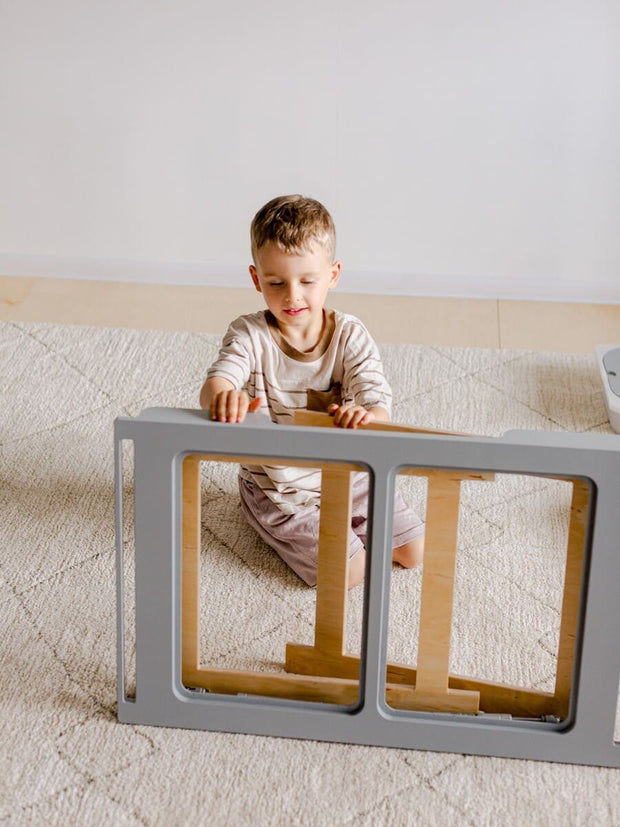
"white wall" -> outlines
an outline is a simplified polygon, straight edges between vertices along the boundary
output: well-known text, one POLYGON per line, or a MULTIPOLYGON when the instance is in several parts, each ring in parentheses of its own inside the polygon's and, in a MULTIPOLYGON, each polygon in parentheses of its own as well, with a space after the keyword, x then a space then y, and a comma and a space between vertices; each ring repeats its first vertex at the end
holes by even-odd
POLYGON ((612 0, 318 0, 305 3, 278 0, 213 2, 209 0, 0 0, 0 272, 16 275, 56 275, 196 283, 247 284, 248 224, 261 203, 281 192, 300 191, 323 200, 336 218, 344 270, 342 289, 445 295, 620 301, 620 5, 612 0))

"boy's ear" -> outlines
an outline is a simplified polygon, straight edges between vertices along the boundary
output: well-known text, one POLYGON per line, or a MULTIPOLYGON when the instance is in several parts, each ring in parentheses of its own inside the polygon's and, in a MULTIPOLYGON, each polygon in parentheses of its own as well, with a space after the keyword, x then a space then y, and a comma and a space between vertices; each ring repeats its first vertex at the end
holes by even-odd
POLYGON ((256 290, 262 293, 262 289, 261 289, 256 268, 253 264, 249 266, 249 271, 256 290))
POLYGON ((335 288, 338 282, 341 272, 341 262, 338 260, 332 264, 331 269, 331 275, 329 285, 329 289, 335 288))

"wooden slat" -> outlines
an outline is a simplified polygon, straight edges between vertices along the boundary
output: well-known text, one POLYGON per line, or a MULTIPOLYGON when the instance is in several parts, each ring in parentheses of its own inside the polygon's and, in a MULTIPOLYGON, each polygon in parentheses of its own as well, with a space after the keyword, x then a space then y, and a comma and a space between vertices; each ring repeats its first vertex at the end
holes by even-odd
MULTIPOLYGON (((424 477, 428 478, 443 477, 446 473, 446 469, 432 468, 418 468, 402 467, 397 470, 399 475, 424 477)), ((452 476, 457 477, 462 481, 466 480, 487 482, 495 480, 495 473, 491 472, 486 472, 459 470, 451 470, 447 472, 452 476)))
POLYGON ((469 677, 450 675, 449 680, 449 688, 454 689, 469 690, 478 692, 480 697, 480 710, 486 713, 501 714, 509 714, 516 717, 535 718, 553 714, 555 701, 552 693, 528 689, 511 685, 497 683, 469 677))
MULTIPOLYGON (((480 709, 486 713, 503 714, 510 714, 515 716, 536 718, 545 715, 555 714, 555 702, 553 693, 493 682, 471 677, 450 674, 448 682, 449 689, 473 690, 480 694, 480 709)), ((332 657, 316 651, 314 647, 297 644, 288 644, 286 651, 286 670, 291 673, 347 678, 355 680, 359 679, 360 659, 355 655, 345 654, 339 657, 332 657)), ((388 663, 386 679, 388 684, 415 686, 417 678, 417 669, 403 664, 388 663)))
POLYGON ((579 613, 579 608, 583 574, 583 566, 590 490, 587 483, 579 479, 572 479, 573 489, 570 518, 559 641, 555 694, 557 703, 555 714, 562 719, 568 715, 574 662, 579 613))
POLYGON ((199 667, 199 597, 200 563, 200 462, 196 456, 188 456, 183 460, 182 471, 182 636, 182 673, 199 667))
POLYGON ((218 669, 197 669, 188 671, 184 676, 184 684, 189 687, 206 689, 212 692, 224 694, 252 694, 306 701, 316 701, 347 705, 354 704, 359 697, 359 686, 357 681, 330 677, 271 674, 253 671, 218 669))
MULTIPOLYGON (((459 436, 473 436, 472 434, 410 426, 405 426, 400 424, 389 422, 371 422, 373 423, 357 426, 363 430, 375 430, 395 432, 416 433, 444 435, 459 436)), ((318 412, 301 409, 294 412, 294 425, 302 426, 321 427, 335 427, 333 417, 329 413, 318 412)))
POLYGON ((332 654, 343 654, 346 615, 349 534, 351 522, 351 471, 335 465, 322 470, 316 603, 315 646, 319 651, 332 654))
POLYGON ((422 577, 420 623, 416 688, 426 692, 448 692, 450 646, 460 490, 461 479, 445 474, 428 480, 424 563, 422 577))
MULTIPOLYGON (((215 669, 189 670, 183 681, 187 687, 202 688, 214 693, 235 695, 242 694, 284 698, 294 700, 350 705, 355 704, 359 697, 359 685, 357 681, 330 677, 272 674, 237 670, 215 669)), ((438 704, 435 697, 413 692, 409 687, 393 684, 386 687, 387 702, 395 708, 416 710, 464 713, 477 711, 472 707, 471 693, 452 689, 447 698, 438 704)))
MULTIPOLYGON (((366 430, 426 434, 448 435, 455 436, 472 436, 474 435, 456 432, 406 426, 389 422, 374 422, 367 425, 360 425, 359 430, 366 430)), ((334 421, 332 416, 326 413, 303 410, 294 411, 294 425, 304 426, 335 428, 334 421)), ((398 474, 429 477, 444 473, 443 469, 404 468, 398 470, 398 474)), ((495 473, 472 471, 459 471, 463 479, 482 481, 491 481, 495 479, 495 473)))
POLYGON ((392 708, 433 712, 469 714, 478 714, 480 697, 478 692, 467 691, 447 688, 445 692, 426 691, 411 687, 387 684, 386 689, 386 701, 392 708))

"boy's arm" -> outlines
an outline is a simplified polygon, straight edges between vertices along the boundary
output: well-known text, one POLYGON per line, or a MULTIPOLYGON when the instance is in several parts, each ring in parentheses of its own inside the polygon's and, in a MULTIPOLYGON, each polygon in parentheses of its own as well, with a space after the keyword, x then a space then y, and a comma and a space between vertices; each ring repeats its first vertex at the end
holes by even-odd
POLYGON ((375 406, 368 408, 358 405, 339 405, 333 404, 329 406, 328 412, 334 416, 334 424, 338 427, 355 429, 359 425, 366 425, 376 421, 383 422, 390 422, 389 412, 384 408, 380 406, 375 406))
POLYGON ((206 379, 200 393, 200 407, 210 411, 211 419, 222 422, 242 422, 248 410, 253 411, 257 410, 261 403, 260 399, 255 399, 250 405, 248 393, 243 390, 237 390, 232 382, 222 377, 217 376, 206 379))
POLYGON ((219 393, 223 391, 234 390, 234 386, 232 382, 222 377, 213 377, 206 380, 201 388, 199 400, 201 408, 207 410, 211 409, 211 401, 219 393))
POLYGON ((217 359, 208 370, 207 377, 200 391, 199 400, 201 408, 210 411, 210 419, 222 422, 241 422, 248 410, 256 410, 260 405, 260 401, 249 404, 249 397, 244 388, 249 376, 253 359, 251 338, 246 317, 239 317, 230 324, 224 336, 217 359))
POLYGON ((390 404, 392 393, 385 377, 378 347, 363 324, 356 319, 347 341, 343 356, 343 384, 347 389, 347 396, 355 400, 352 405, 331 405, 329 411, 334 417, 334 424, 339 427, 348 428, 355 428, 359 425, 365 425, 375 421, 382 422, 390 422, 390 404))
POLYGON ((369 409, 369 412, 373 417, 372 421, 386 422, 390 422, 390 414, 386 409, 381 406, 374 406, 369 409))

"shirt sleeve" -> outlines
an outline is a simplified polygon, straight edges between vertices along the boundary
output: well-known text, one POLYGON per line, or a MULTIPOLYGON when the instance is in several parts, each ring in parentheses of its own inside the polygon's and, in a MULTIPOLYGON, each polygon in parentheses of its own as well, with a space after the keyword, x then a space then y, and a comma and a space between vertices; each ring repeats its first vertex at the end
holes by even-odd
POLYGON ((385 377, 382 363, 378 347, 363 324, 357 319, 348 332, 344 350, 343 386, 347 397, 353 399, 354 404, 369 408, 376 406, 384 407, 391 416, 392 391, 385 377))
POLYGON ((247 383, 253 368, 253 351, 250 333, 244 321, 240 318, 232 322, 223 338, 221 347, 216 361, 212 364, 207 373, 207 379, 218 377, 224 378, 231 382, 237 390, 242 389, 247 383))

